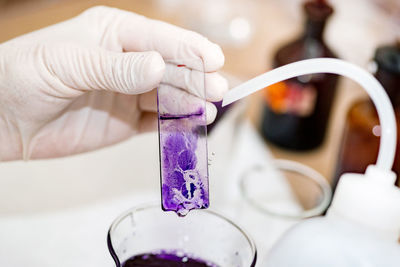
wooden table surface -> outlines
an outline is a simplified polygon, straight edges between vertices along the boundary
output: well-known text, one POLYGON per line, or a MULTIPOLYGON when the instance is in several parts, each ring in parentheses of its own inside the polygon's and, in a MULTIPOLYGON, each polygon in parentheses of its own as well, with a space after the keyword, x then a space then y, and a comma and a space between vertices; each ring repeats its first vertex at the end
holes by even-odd
MULTIPOLYGON (((277 1, 244 1, 249 9, 249 18, 253 25, 254 35, 248 43, 240 46, 225 44, 221 45, 225 53, 226 61, 223 71, 244 80, 251 78, 268 70, 271 56, 277 47, 295 37, 301 28, 300 16, 294 15, 277 1)), ((33 2, 14 8, 0 10, 0 43, 14 37, 57 22, 62 21, 78 14, 89 7, 96 5, 108 5, 136 12, 152 18, 166 21, 187 28, 182 17, 181 9, 176 7, 169 9, 165 6, 166 1, 144 0, 55 0, 48 2, 33 2)), ((334 167, 342 129, 344 115, 348 106, 354 99, 364 95, 360 89, 356 90, 350 89, 357 86, 353 83, 342 78, 335 102, 326 139, 323 145, 319 149, 303 153, 295 153, 282 150, 270 145, 269 146, 275 157, 295 160, 306 164, 321 172, 326 178, 330 179, 334 167)), ((251 96, 248 114, 249 118, 258 126, 259 117, 262 98, 259 92, 251 96)))

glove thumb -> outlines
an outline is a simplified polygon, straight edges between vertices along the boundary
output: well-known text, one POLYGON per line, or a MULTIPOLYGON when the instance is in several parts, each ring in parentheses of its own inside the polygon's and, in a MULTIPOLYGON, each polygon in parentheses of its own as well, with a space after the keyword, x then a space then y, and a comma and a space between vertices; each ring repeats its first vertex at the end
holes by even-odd
POLYGON ((98 48, 92 49, 66 45, 56 49, 49 49, 44 54, 45 63, 52 74, 58 77, 61 82, 69 87, 83 92, 97 90, 102 90, 127 94, 140 94, 151 90, 158 86, 163 76, 165 68, 165 64, 160 54, 156 52, 136 52, 122 53, 110 51, 98 48))

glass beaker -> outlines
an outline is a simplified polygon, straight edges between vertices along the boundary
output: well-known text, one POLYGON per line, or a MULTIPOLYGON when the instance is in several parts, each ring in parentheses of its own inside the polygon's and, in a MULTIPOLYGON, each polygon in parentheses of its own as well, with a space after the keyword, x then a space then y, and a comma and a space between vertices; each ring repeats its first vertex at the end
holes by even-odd
POLYGON ((240 187, 242 195, 250 205, 262 213, 269 215, 281 217, 289 219, 301 219, 320 215, 324 213, 330 203, 332 194, 331 187, 325 178, 319 173, 310 167, 294 161, 280 159, 273 162, 274 168, 267 168, 266 166, 256 165, 248 169, 243 175, 240 182, 240 187))
POLYGON ((215 212, 210 210, 194 210, 184 217, 179 217, 173 212, 166 212, 162 211, 160 205, 150 204, 133 208, 119 216, 112 224, 109 230, 107 240, 109 251, 115 262, 117 267, 123 266, 124 262, 136 255, 141 255, 151 253, 157 253, 165 251, 171 251, 176 252, 176 255, 188 255, 188 257, 201 260, 210 264, 220 266, 228 267, 233 266, 238 267, 244 267, 255 266, 256 260, 256 248, 254 243, 250 237, 241 229, 231 221, 215 212))

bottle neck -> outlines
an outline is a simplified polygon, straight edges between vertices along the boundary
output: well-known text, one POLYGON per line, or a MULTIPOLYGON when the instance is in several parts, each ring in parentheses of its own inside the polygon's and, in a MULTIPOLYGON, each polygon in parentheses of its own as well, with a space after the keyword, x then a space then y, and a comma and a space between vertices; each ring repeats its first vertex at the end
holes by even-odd
POLYGON ((400 107, 400 88, 398 87, 400 83, 400 75, 389 72, 385 70, 379 69, 378 70, 375 75, 379 82, 381 83, 389 97, 392 104, 395 108, 400 107))
POLYGON ((318 40, 322 42, 323 42, 323 35, 326 23, 326 20, 316 21, 309 18, 307 18, 305 22, 304 31, 304 37, 307 38, 318 40))
POLYGON ((384 46, 377 49, 375 55, 374 59, 377 65, 377 70, 375 76, 384 88, 390 99, 394 107, 400 107, 400 90, 399 86, 400 82, 400 44, 397 44, 397 46, 384 46))

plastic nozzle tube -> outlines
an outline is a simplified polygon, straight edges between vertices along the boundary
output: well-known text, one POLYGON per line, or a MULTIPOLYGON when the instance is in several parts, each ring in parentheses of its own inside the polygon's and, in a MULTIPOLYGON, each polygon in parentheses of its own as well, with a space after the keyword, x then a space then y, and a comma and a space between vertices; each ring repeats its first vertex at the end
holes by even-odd
POLYGON ((329 73, 342 75, 351 79, 360 84, 369 95, 376 107, 381 125, 381 131, 380 148, 377 161, 378 168, 384 170, 391 170, 394 160, 396 148, 396 122, 393 107, 382 85, 369 73, 363 69, 357 66, 342 60, 330 58, 317 58, 299 61, 272 70, 256 77, 230 90, 224 97, 222 106, 227 105, 248 95, 273 84, 285 80, 299 76, 318 73, 329 73))

